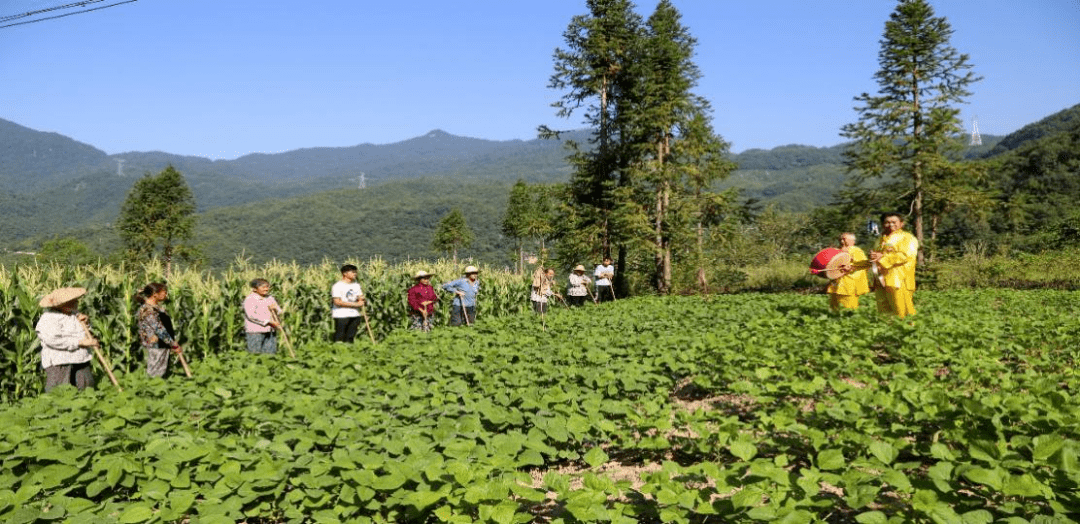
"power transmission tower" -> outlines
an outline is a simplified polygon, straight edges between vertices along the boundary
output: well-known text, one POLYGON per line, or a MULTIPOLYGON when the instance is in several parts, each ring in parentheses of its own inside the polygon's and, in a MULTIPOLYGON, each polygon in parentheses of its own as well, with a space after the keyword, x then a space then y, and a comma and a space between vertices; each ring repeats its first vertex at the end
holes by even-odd
POLYGON ((122 167, 123 163, 127 160, 123 159, 116 159, 116 160, 118 164, 118 170, 117 172, 119 177, 124 177, 123 170, 122 172, 122 167))
POLYGON ((352 180, 356 180, 358 183, 358 189, 363 189, 367 186, 366 185, 365 173, 361 172, 359 176, 360 177, 354 177, 349 179, 352 180))
POLYGON ((982 145, 982 142, 978 127, 977 118, 976 116, 973 120, 973 129, 969 146, 975 146, 982 145))

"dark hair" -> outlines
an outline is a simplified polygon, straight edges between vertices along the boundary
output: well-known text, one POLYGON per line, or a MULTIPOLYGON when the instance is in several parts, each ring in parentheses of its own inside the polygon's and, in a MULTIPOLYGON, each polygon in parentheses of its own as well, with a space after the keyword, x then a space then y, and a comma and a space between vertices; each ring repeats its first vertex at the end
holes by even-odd
POLYGON ((358 270, 357 266, 351 264, 347 264, 342 266, 340 270, 341 274, 343 274, 349 271, 358 271, 358 270))
POLYGON ((269 281, 265 279, 261 278, 252 279, 249 284, 252 289, 255 289, 263 285, 269 285, 269 281))
POLYGON ((901 222, 904 222, 904 218, 900 213, 894 212, 886 212, 881 214, 880 221, 883 225, 888 217, 896 216, 901 222))
POLYGON ((156 282, 151 282, 144 287, 140 292, 136 293, 133 299, 137 303, 141 304, 145 303, 146 299, 163 290, 167 289, 166 283, 156 282))

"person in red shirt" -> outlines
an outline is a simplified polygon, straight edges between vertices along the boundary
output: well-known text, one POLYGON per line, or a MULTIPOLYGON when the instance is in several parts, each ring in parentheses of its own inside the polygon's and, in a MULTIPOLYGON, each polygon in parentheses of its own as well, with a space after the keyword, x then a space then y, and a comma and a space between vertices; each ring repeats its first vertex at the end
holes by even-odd
POLYGON ((435 322, 434 312, 435 308, 434 303, 439 299, 430 281, 432 275, 420 269, 414 277, 417 283, 407 291, 410 321, 410 328, 426 332, 430 331, 435 322))

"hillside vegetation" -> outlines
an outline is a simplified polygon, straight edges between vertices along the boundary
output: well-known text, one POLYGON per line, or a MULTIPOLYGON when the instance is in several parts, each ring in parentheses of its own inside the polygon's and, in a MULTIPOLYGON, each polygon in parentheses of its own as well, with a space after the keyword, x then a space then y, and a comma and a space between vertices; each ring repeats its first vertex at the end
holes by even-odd
MULTIPOLYGON (((272 155, 249 155, 227 162, 155 152, 110 155, 60 135, 35 131, 0 120, 0 135, 8 153, 0 159, 0 252, 35 251, 49 238, 74 237, 102 256, 119 251, 119 239, 111 225, 136 176, 172 165, 183 173, 195 195, 200 215, 196 239, 211 266, 222 267, 241 253, 258 261, 277 259, 311 263, 350 256, 377 256, 391 261, 439 256, 430 249, 430 235, 441 216, 454 207, 462 209, 478 240, 463 256, 511 266, 514 244, 498 231, 511 184, 520 179, 532 183, 565 182, 570 172, 561 143, 547 140, 497 142, 458 137, 439 131, 395 144, 307 149, 272 155), (369 187, 358 191, 356 177, 363 172, 369 187), (123 177, 117 176, 117 159, 123 159, 123 177)), ((954 217, 946 220, 939 242, 957 247, 975 242, 994 244, 1008 238, 1010 245, 1026 249, 1076 236, 1076 164, 1075 143, 1080 105, 1003 137, 983 135, 983 145, 968 148, 964 156, 992 163, 988 185, 1007 221, 987 221, 978 217, 954 217)), ((821 148, 789 144, 768 150, 752 149, 730 156, 740 167, 717 189, 736 188, 760 210, 770 206, 781 212, 805 213, 831 205, 848 178, 841 157, 844 145, 821 148)), ((583 141, 584 132, 564 137, 583 141)))

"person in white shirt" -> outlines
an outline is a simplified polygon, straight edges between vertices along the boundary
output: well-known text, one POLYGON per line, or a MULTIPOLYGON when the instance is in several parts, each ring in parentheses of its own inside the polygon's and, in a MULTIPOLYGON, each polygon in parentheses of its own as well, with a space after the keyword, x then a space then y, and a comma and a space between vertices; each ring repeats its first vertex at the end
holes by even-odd
POLYGON ((41 346, 41 363, 46 375, 45 390, 47 392, 61 385, 70 384, 81 390, 95 385, 91 365, 92 355, 89 349, 99 346, 98 341, 89 335, 82 323, 86 321, 87 316, 77 312, 79 298, 87 292, 84 288, 69 287, 58 289, 43 297, 39 303, 45 310, 35 327, 41 346))
POLYGON ((567 299, 568 305, 572 307, 584 305, 585 301, 589 294, 587 285, 592 282, 588 277, 584 275, 585 269, 584 265, 577 265, 569 276, 568 280, 567 299))
POLYGON ((611 301, 615 299, 613 288, 614 269, 613 260, 609 257, 604 257, 602 265, 598 265, 594 271, 594 275, 597 279, 595 283, 596 293, 596 299, 601 302, 611 301))
POLYGON ((332 316, 334 321, 335 329, 332 340, 334 342, 341 342, 352 343, 358 330, 361 319, 361 314, 360 310, 365 304, 363 293, 360 285, 357 281, 357 273, 358 269, 355 265, 347 264, 341 267, 342 278, 332 286, 332 316))

